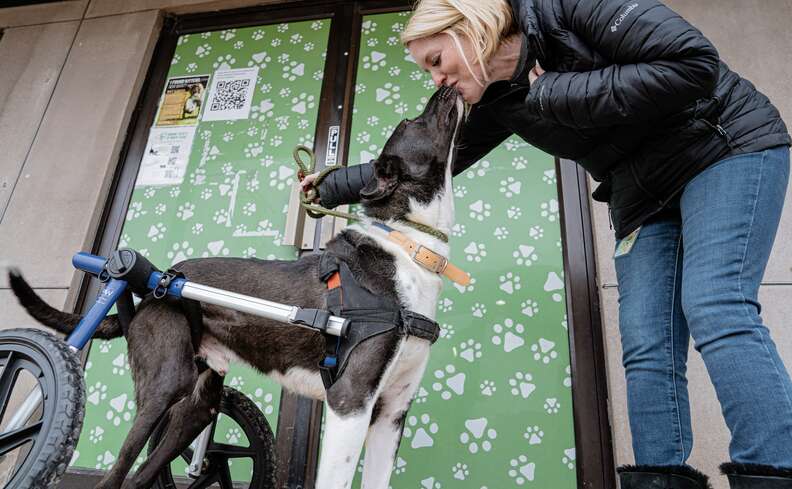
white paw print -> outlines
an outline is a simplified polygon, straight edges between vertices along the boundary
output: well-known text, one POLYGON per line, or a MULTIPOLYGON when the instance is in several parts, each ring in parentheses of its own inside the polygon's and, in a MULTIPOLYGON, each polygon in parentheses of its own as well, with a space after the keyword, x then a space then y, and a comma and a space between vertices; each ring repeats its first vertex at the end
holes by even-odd
POLYGON ((527 372, 522 372, 518 371, 508 381, 510 388, 511 395, 523 397, 523 399, 527 399, 536 389, 536 385, 532 383, 533 379, 532 375, 527 372))
POLYGON ((526 299, 528 300, 522 302, 520 306, 522 314, 523 314, 529 317, 534 317, 539 311, 539 306, 537 302, 531 299, 526 299))
POLYGON ((290 117, 288 116, 280 116, 275 119, 276 127, 280 130, 286 130, 289 126, 289 121, 290 117))
POLYGON ((187 65, 186 70, 187 73, 192 73, 196 71, 198 66, 197 63, 192 62, 187 65))
POLYGON ((229 131, 227 133, 226 131, 222 137, 222 138, 224 142, 229 142, 233 140, 234 138, 234 133, 229 131))
POLYGON ((87 401, 94 405, 98 405, 102 401, 106 399, 107 395, 107 385, 105 385, 100 382, 96 382, 95 384, 88 387, 87 401))
POLYGON ((399 42, 397 37, 395 36, 389 36, 386 42, 388 46, 394 46, 399 42))
POLYGON ((453 300, 452 300, 448 298, 444 298, 439 302, 438 307, 438 309, 442 312, 450 312, 453 308, 453 304, 454 304, 453 300))
POLYGON ((301 119, 298 123, 297 125, 298 129, 305 130, 309 125, 309 121, 305 119, 301 119))
POLYGON ((289 39, 290 43, 295 45, 300 43, 303 41, 303 37, 300 33, 296 33, 292 35, 291 35, 289 39))
POLYGON ((521 181, 516 181, 513 177, 509 177, 505 180, 501 180, 500 183, 501 186, 499 190, 502 193, 508 198, 510 198, 516 195, 519 195, 521 191, 521 181))
POLYGON ((488 380, 483 380, 480 385, 481 394, 485 396, 492 396, 497 390, 496 386, 494 381, 488 380))
POLYGON ((543 202, 540 207, 541 207, 541 216, 547 218, 550 222, 554 222, 558 219, 559 215, 559 209, 558 202, 556 199, 552 199, 547 202, 543 202))
POLYGON ((404 29, 404 25, 403 23, 399 23, 397 22, 391 26, 391 30, 395 33, 399 33, 403 31, 404 29))
POLYGON ((223 41, 228 41, 232 39, 236 36, 236 29, 225 29, 227 30, 222 30, 219 35, 220 39, 225 40, 223 41))
POLYGON ((181 58, 182 57, 178 54, 175 54, 173 58, 172 57, 171 65, 176 65, 180 62, 181 58))
POLYGON ((204 168, 197 168, 191 175, 191 181, 192 185, 197 186, 203 185, 206 180, 206 172, 204 168))
POLYGON ((419 71, 415 70, 416 71, 412 71, 409 77, 411 81, 418 81, 423 79, 424 78, 423 74, 419 71))
POLYGON ((262 29, 258 29, 252 33, 252 39, 257 41, 260 40, 265 37, 266 30, 262 29))
POLYGON ((414 449, 429 447, 433 446, 434 442, 432 435, 437 434, 439 430, 437 423, 433 422, 428 414, 422 414, 419 418, 415 416, 409 416, 405 425, 403 436, 405 438, 412 439, 410 446, 414 449))
POLYGON ((316 70, 313 74, 312 78, 317 81, 322 81, 323 79, 323 71, 321 70, 316 70))
POLYGON ((518 219, 522 216, 522 212, 520 208, 515 206, 511 206, 507 211, 507 217, 514 220, 518 219))
POLYGON ((275 187, 279 190, 283 190, 289 186, 295 174, 295 170, 291 167, 281 166, 278 169, 271 171, 269 175, 271 187, 275 187))
POLYGON ((133 401, 129 399, 127 394, 125 393, 117 397, 110 400, 109 403, 111 409, 107 411, 105 417, 109 421, 116 427, 120 426, 121 421, 129 422, 132 418, 135 405, 133 401))
POLYGON ((440 338, 449 339, 453 337, 455 333, 455 329, 453 325, 447 324, 441 324, 440 334, 440 338))
POLYGON ((147 237, 151 239, 152 242, 155 242, 163 238, 168 228, 162 223, 158 223, 151 226, 147 235, 147 237))
POLYGON ((478 200, 469 206, 470 211, 469 213, 469 217, 478 221, 482 221, 491 215, 491 205, 488 203, 486 203, 482 200, 478 200))
POLYGON ((541 239, 544 235, 544 231, 542 227, 538 226, 532 226, 529 231, 529 236, 534 239, 536 240, 541 239))
POLYGON ((452 468, 453 478, 460 480, 464 480, 468 477, 470 473, 468 467, 468 465, 460 462, 455 464, 452 468))
POLYGON ((523 324, 515 323, 512 319, 508 318, 503 321, 503 324, 494 324, 493 329, 494 334, 492 337, 492 342, 497 346, 503 346, 504 351, 508 353, 523 346, 526 343, 522 336, 525 331, 523 324))
POLYGON ((508 472, 508 474, 514 481, 518 485, 524 485, 526 481, 533 481, 535 473, 535 463, 529 463, 526 455, 521 455, 515 459, 511 459, 510 464, 511 468, 508 472))
POLYGON ((510 233, 506 227, 497 227, 494 232, 493 235, 497 240, 503 240, 507 239, 510 233))
POLYGON ((229 382, 229 386, 238 390, 239 390, 243 387, 245 383, 243 378, 239 376, 233 376, 229 382))
POLYGON ((309 134, 305 134, 307 135, 301 135, 298 139, 298 144, 310 147, 314 146, 313 145, 313 135, 309 134))
POLYGON ((394 66, 390 68, 389 68, 388 72, 389 76, 393 77, 397 77, 400 74, 401 70, 398 66, 394 66))
POLYGON ((538 260, 538 256, 535 252, 536 248, 532 246, 528 245, 521 244, 513 253, 512 255, 517 265, 520 266, 525 265, 523 266, 529 267, 538 260))
POLYGON ((422 387, 420 387, 416 393, 415 395, 414 402, 418 404, 420 404, 425 403, 428 399, 429 392, 427 391, 422 387))
POLYGON ((324 23, 323 21, 319 20, 315 21, 314 20, 311 24, 311 29, 315 31, 319 30, 323 27, 324 23))
POLYGON ((108 341, 102 340, 98 340, 100 345, 99 349, 101 353, 105 353, 109 352, 112 346, 112 344, 108 341))
POLYGON ((367 87, 366 86, 365 84, 361 83, 357 83, 355 86, 355 93, 359 95, 365 92, 367 87))
POLYGON ((567 366, 565 369, 566 376, 563 380, 563 383, 562 381, 564 387, 571 388, 572 384, 571 373, 571 366, 567 366))
POLYGON ((473 339, 469 339, 460 343, 459 347, 460 351, 459 356, 469 362, 473 362, 477 359, 482 358, 482 347, 481 343, 477 342, 473 339))
POLYGON ((386 67, 386 54, 376 51, 372 51, 371 55, 365 55, 363 58, 363 68, 369 70, 373 71, 377 71, 382 68, 386 67))
POLYGON ((556 398, 549 398, 545 400, 543 407, 548 414, 555 414, 559 412, 560 404, 556 398))
POLYGON ((541 444, 542 440, 544 436, 544 432, 540 428, 539 426, 528 426, 523 436, 527 440, 530 445, 536 445, 541 444))
POLYGON ((270 145, 277 147, 281 145, 283 141, 281 136, 277 135, 275 135, 270 141, 270 145))
POLYGON ((307 42, 309 43, 305 43, 303 46, 304 51, 309 52, 314 50, 315 46, 315 44, 311 42, 307 42))
POLYGON ((434 477, 431 477, 421 480, 421 489, 441 489, 442 485, 439 481, 436 481, 434 477))
POLYGON ((112 373, 115 375, 125 375, 129 369, 129 365, 127 357, 123 352, 113 359, 112 364, 112 373))
POLYGON ((291 81, 295 81, 299 77, 303 76, 305 72, 305 64, 293 60, 283 66, 283 78, 291 81))
POLYGON ((95 444, 103 440, 104 429, 99 426, 97 426, 91 430, 89 434, 89 439, 91 443, 95 444))
POLYGON ((454 196, 461 199, 467 195, 468 191, 467 187, 459 185, 454 187, 454 196))
POLYGON ((306 93, 302 93, 297 97, 291 99, 292 106, 291 111, 301 114, 305 114, 309 110, 315 108, 315 96, 306 93))
POLYGON ((211 53, 212 47, 210 44, 206 43, 201 45, 196 49, 195 55, 200 58, 203 58, 207 56, 211 53))
POLYGON ((376 38, 369 38, 366 42, 367 46, 371 47, 375 47, 379 42, 380 41, 376 38))
POLYGON ((170 189, 169 194, 171 197, 172 198, 176 198, 180 195, 181 191, 180 187, 174 187, 170 189))
POLYGON ((475 303, 471 308, 472 314, 474 317, 481 318, 486 314, 486 308, 483 304, 479 303, 475 303))
POLYGON ((127 221, 131 221, 136 219, 142 216, 147 214, 147 211, 143 210, 143 203, 138 201, 139 202, 133 202, 129 207, 127 213, 127 218, 126 216, 127 221))
POLYGON ((185 260, 193 255, 193 249, 187 241, 178 242, 173 244, 171 250, 167 252, 167 257, 171 262, 171 264, 177 263, 185 260))
POLYGON ((361 24, 361 29, 363 33, 364 34, 368 36, 376 31, 377 23, 370 20, 367 20, 361 24))
POLYGON ((554 169, 549 169, 544 172, 543 175, 542 179, 546 184, 551 185, 555 185, 557 181, 556 177, 556 173, 554 169))
MULTIPOLYGON (((247 64, 248 67, 252 67, 256 66, 262 69, 266 68, 272 60, 271 56, 265 51, 253 54, 247 64)), ((271 85, 267 84, 267 90, 265 90, 265 86, 262 86, 261 90, 265 93, 271 89, 271 85)))
POLYGON ((466 226, 463 224, 454 224, 451 231, 452 236, 457 237, 463 236, 466 232, 466 226))
POLYGON ((242 213, 247 216, 249 216, 255 213, 256 211, 256 204, 253 202, 249 202, 243 206, 242 213))
POLYGON ((516 156, 512 161, 512 165, 515 170, 521 170, 527 168, 527 159, 523 156, 516 156))
POLYGON ((201 223, 197 223, 192 226, 191 231, 193 235, 200 235, 203 231, 203 224, 201 223))
POLYGON ((486 160, 483 160, 476 164, 469 170, 466 173, 467 178, 472 179, 478 177, 482 177, 486 174, 490 167, 490 162, 486 160))
POLYGON ((273 399, 273 393, 264 393, 263 389, 257 388, 254 393, 255 398, 262 398, 262 401, 255 401, 255 403, 259 409, 263 411, 265 415, 269 415, 274 412, 273 399))
POLYGON ((213 190, 210 188, 206 188, 201 191, 201 192, 200 196, 202 200, 206 200, 210 199, 213 195, 213 190))
POLYGON ((573 446, 573 448, 563 450, 564 455, 562 458, 562 463, 566 465, 569 470, 575 470, 576 450, 573 446))
POLYGON ((400 99, 401 95, 400 92, 400 87, 388 81, 382 88, 377 88, 375 97, 377 102, 383 102, 387 105, 391 105, 400 99))
POLYGON ((399 103, 395 105, 394 110, 397 114, 402 115, 406 114, 409 110, 409 106, 404 102, 399 102, 399 103))
POLYGON ((224 244, 225 244, 223 240, 219 240, 217 241, 209 242, 207 245, 207 251, 203 252, 201 256, 205 258, 211 256, 228 256, 230 252, 229 248, 225 247, 224 244))
POLYGON ((233 427, 226 432, 225 437, 226 441, 230 444, 236 444, 241 440, 242 434, 239 428, 233 427))
POLYGON ((270 43, 271 46, 274 47, 278 47, 282 44, 282 40, 279 38, 274 38, 270 43))
POLYGON ((555 343, 549 340, 542 338, 540 338, 538 343, 531 345, 531 351, 535 353, 533 356, 535 360, 540 361, 545 364, 549 364, 551 360, 555 359, 559 356, 556 350, 555 352, 555 343))
POLYGON ((99 454, 96 459, 97 463, 95 466, 96 469, 103 470, 107 470, 111 468, 116 460, 114 455, 107 449, 103 454, 99 454))
POLYGON ((217 224, 224 224, 228 221, 229 217, 229 214, 227 209, 222 209, 215 211, 215 212, 213 216, 213 221, 217 224))
POLYGON ((467 245, 463 251, 465 252, 467 261, 477 263, 481 262, 482 258, 487 256, 486 245, 483 243, 472 242, 467 245))
POLYGON ((236 42, 235 42, 233 46, 235 50, 239 50, 243 48, 245 45, 244 41, 240 40, 236 42))
POLYGON ((369 142, 371 135, 366 131, 361 131, 356 137, 358 144, 366 144, 369 142))
POLYGON ((243 249, 242 256, 244 258, 248 258, 255 257, 257 253, 257 249, 250 247, 249 247, 244 250, 243 249))
POLYGON ((216 70, 228 69, 236 63, 236 59, 232 55, 228 54, 229 55, 224 55, 217 58, 217 59, 213 64, 213 68, 216 70))
POLYGON ((521 278, 511 272, 507 272, 505 275, 499 276, 499 289, 505 292, 510 295, 517 291, 521 289, 521 278))
POLYGON ((474 454, 479 452, 480 449, 488 453, 492 448, 492 440, 496 439, 497 433, 495 429, 491 428, 487 429, 488 422, 487 418, 480 418, 476 419, 469 419, 465 421, 466 431, 460 434, 459 438, 461 443, 467 446, 469 452, 474 454))
POLYGON ((403 474, 406 470, 407 463, 403 458, 399 457, 398 456, 395 462, 394 461, 393 473, 397 475, 403 474))
POLYGON ((289 25, 286 23, 282 23, 277 26, 277 32, 280 33, 286 32, 289 28, 289 25))
POLYGON ((246 158, 254 158, 261 154, 264 150, 264 146, 260 143, 256 142, 252 142, 247 144, 244 150, 244 155, 245 153, 246 158))
POLYGON ((145 190, 144 195, 146 199, 151 199, 156 193, 157 189, 153 187, 149 187, 145 190))
POLYGON ((464 373, 456 373, 456 368, 452 365, 448 364, 444 369, 435 370, 434 375, 437 381, 432 384, 432 389, 436 392, 440 392, 442 400, 449 400, 452 396, 452 394, 463 395, 464 391, 464 385, 466 377, 464 373))

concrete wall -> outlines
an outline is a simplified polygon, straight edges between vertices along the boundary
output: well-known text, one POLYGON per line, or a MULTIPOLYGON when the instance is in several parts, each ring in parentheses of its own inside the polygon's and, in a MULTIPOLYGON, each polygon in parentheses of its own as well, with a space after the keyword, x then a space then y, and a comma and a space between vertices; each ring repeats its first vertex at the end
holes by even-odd
MULTIPOLYGON (((749 79, 777 105, 788 124, 792 127, 792 94, 789 87, 792 69, 792 0, 666 0, 667 4, 701 30, 716 46, 722 57, 731 68, 749 79)), ((618 328, 618 295, 612 258, 614 241, 605 205, 593 201, 600 292, 608 353, 610 402, 617 462, 621 464, 633 462, 626 406, 626 393, 618 328)), ((792 300, 792 202, 792 190, 789 190, 781 225, 760 293, 764 318, 788 367, 792 368, 792 300)), ((691 346, 688 374, 694 429, 694 447, 690 463, 712 476, 718 474, 717 466, 728 459, 729 433, 720 413, 719 405, 699 354, 691 346)), ((724 478, 715 476, 714 489, 726 489, 728 485, 724 478)))
MULTIPOLYGON (((21 265, 37 290, 55 306, 72 307, 76 275, 70 267, 70 255, 76 250, 90 248, 134 104, 139 94, 159 30, 161 14, 207 11, 273 3, 273 0, 71 0, 63 2, 0 10, 0 67, 0 262, 21 265)), ((792 0, 667 0, 669 4, 709 36, 732 67, 748 77, 778 105, 786 119, 792 123, 792 100, 789 96, 788 80, 792 79, 792 0)), ((608 356, 613 426, 618 464, 631 462, 620 346, 618 341, 616 280, 611 259, 613 240, 604 206, 594 203, 598 264, 608 356)), ((761 295, 765 318, 787 363, 792 366, 792 333, 783 320, 792 316, 792 286, 772 283, 792 284, 792 206, 787 206, 761 295)), ((689 371, 696 443, 691 463, 714 475, 719 462, 727 460, 728 435, 713 391, 697 353, 692 351, 689 371)), ((31 324, 11 296, 3 273, 0 277, 0 328, 31 324)), ((715 489, 725 489, 724 480, 716 480, 715 489)))

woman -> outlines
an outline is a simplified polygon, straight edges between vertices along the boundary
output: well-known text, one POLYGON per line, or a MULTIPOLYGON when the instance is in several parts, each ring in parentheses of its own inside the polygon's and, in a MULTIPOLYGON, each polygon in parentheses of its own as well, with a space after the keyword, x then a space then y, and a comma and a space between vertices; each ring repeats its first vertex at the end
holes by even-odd
MULTIPOLYGON (((472 105, 458 148, 454 174, 462 172, 512 134, 553 155, 577 161, 600 183, 593 198, 608 202, 618 243, 615 260, 620 294, 620 328, 627 381, 630 422, 636 466, 619 468, 623 488, 705 488, 708 478, 686 465, 692 443, 685 365, 690 335, 704 360, 732 435, 729 463, 722 466, 734 488, 792 488, 792 381, 759 315, 757 293, 777 229, 788 179, 790 136, 775 107, 747 81, 722 64, 714 47, 700 32, 657 0, 599 0, 422 0, 401 36, 416 62, 431 74, 436 84, 454 87, 472 105)), ((326 207, 359 200, 358 191, 373 173, 371 164, 333 172, 319 186, 319 196, 326 207)))

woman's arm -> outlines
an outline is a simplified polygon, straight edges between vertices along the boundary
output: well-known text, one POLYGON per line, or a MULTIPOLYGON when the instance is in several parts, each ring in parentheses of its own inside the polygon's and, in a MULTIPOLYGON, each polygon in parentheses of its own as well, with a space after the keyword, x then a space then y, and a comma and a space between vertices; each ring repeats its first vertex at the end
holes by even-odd
POLYGON ((677 111, 698 99, 710 95, 717 84, 719 69, 719 56, 712 44, 695 28, 677 14, 657 0, 604 0, 592 1, 562 0, 562 9, 558 14, 562 22, 592 48, 614 64, 601 69, 585 72, 546 72, 532 83, 525 102, 540 116, 563 125, 582 128, 604 127, 646 121, 677 111))

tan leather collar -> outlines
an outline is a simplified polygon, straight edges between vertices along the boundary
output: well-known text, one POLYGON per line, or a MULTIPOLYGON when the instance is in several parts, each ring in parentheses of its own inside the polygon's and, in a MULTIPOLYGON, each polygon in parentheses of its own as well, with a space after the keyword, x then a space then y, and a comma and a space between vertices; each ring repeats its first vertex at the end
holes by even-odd
POLYGON ((381 228, 388 233, 388 238, 407 252, 415 262, 432 272, 446 277, 458 284, 466 286, 470 283, 470 276, 465 272, 448 261, 446 257, 416 242, 401 232, 381 223, 372 223, 377 227, 381 228))

